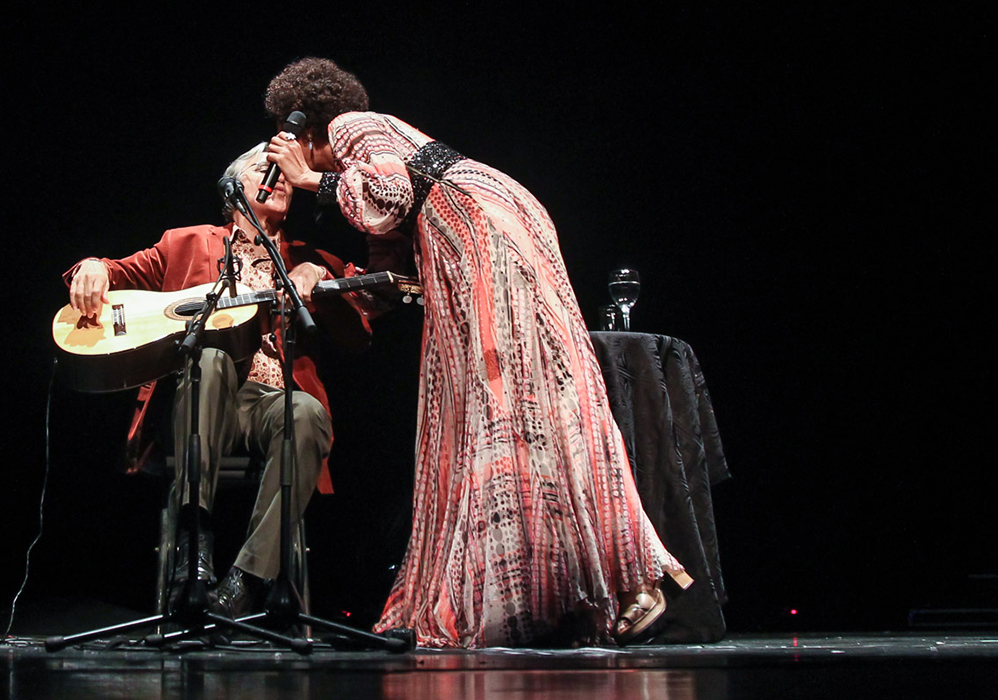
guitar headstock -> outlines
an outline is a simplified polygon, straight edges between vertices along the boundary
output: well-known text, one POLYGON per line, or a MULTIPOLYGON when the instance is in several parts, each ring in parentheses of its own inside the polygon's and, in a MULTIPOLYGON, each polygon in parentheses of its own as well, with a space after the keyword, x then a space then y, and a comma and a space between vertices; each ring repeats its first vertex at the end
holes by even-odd
POLYGON ((326 295, 337 295, 374 287, 393 286, 403 293, 403 303, 411 303, 415 297, 418 304, 422 305, 423 288, 417 279, 407 277, 388 271, 384 271, 341 278, 320 282, 311 290, 313 299, 326 295))
POLYGON ((397 287, 403 294, 402 302, 407 304, 411 303, 415 297, 417 304, 424 305, 423 294, 423 289, 421 284, 416 280, 408 278, 398 278, 394 281, 397 287))

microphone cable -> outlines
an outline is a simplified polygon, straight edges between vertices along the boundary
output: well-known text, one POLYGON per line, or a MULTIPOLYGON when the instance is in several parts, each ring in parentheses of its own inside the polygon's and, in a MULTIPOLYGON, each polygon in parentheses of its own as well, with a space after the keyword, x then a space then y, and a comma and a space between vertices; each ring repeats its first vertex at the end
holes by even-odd
POLYGON ((54 384, 58 362, 58 358, 53 358, 52 374, 48 386, 45 414, 45 467, 38 511, 38 533, 27 549, 25 559, 24 576, 20 587, 12 600, 8 624, 2 638, 0 644, 7 643, 10 638, 10 631, 13 625, 18 601, 25 589, 29 578, 30 560, 32 551, 42 537, 44 521, 43 517, 46 492, 50 469, 50 424, 51 404, 54 384))

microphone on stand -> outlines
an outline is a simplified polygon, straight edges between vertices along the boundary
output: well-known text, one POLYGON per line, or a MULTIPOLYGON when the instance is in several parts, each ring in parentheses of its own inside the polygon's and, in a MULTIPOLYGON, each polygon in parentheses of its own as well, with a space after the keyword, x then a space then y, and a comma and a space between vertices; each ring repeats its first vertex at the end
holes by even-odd
MULTIPOLYGON (((262 203, 269 197, 281 174, 279 166, 275 163, 271 163, 261 183, 256 197, 256 201, 262 203)), ((306 116, 301 112, 296 110, 289 115, 283 125, 282 131, 290 133, 296 137, 300 135, 304 129, 306 122, 306 116)))
POLYGON ((250 218, 244 193, 244 187, 239 179, 231 177, 223 177, 218 182, 218 187, 219 193, 225 202, 233 207, 248 218, 250 218))
MULTIPOLYGON (((225 202, 249 218, 242 184, 240 180, 230 177, 224 177, 219 180, 218 185, 219 192, 225 202)), ((224 238, 225 256, 220 262, 224 261, 226 283, 229 288, 230 297, 237 297, 236 283, 237 273, 235 257, 232 253, 230 238, 224 238)))
POLYGON ((237 297, 236 281, 237 277, 236 262, 232 249, 230 238, 227 237, 223 238, 225 251, 224 258, 224 274, 226 285, 229 289, 229 297, 237 297))

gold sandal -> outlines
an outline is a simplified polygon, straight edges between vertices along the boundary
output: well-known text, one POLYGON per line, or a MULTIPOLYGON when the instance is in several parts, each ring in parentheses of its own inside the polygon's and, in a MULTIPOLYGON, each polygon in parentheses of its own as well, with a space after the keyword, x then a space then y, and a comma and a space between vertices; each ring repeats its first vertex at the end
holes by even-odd
POLYGON ((650 590, 643 590, 622 594, 620 601, 621 610, 614 625, 613 637, 619 645, 624 645, 632 641, 648 629, 664 612, 667 606, 666 599, 659 584, 650 590))

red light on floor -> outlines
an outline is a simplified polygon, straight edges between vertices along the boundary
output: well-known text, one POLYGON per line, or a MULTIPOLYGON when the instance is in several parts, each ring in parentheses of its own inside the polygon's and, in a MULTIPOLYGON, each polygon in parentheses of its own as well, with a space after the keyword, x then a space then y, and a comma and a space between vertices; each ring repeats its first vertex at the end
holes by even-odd
POLYGON ((798 612, 798 610, 796 609, 791 609, 790 612, 791 615, 796 615, 798 612))

